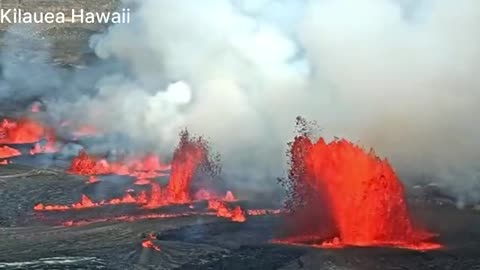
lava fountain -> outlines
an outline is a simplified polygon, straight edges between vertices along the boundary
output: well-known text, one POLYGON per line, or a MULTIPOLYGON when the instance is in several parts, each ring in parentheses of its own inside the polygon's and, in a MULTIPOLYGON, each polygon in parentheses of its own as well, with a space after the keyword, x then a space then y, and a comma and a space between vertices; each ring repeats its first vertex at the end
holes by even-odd
POLYGON ((373 151, 367 152, 360 147, 344 139, 337 140, 327 143, 322 137, 316 142, 312 142, 307 133, 296 137, 290 148, 291 168, 289 174, 288 184, 292 193, 288 204, 293 212, 291 216, 295 221, 296 225, 291 228, 293 237, 283 240, 279 242, 295 243, 309 241, 315 245, 327 247, 350 246, 393 246, 417 249, 440 248, 439 244, 427 242, 433 235, 414 227, 405 201, 404 188, 393 169, 387 160, 378 158, 373 151))

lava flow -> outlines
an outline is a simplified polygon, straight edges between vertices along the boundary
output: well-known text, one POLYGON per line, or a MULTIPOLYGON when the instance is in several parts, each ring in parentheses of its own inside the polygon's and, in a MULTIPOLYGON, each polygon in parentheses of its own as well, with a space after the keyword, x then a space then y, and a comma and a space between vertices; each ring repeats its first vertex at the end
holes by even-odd
POLYGON ((167 187, 168 198, 170 202, 181 203, 186 203, 191 201, 190 192, 190 188, 194 174, 202 164, 208 161, 208 151, 205 142, 200 138, 196 138, 194 139, 190 138, 188 132, 182 132, 179 145, 174 153, 172 165, 172 171, 169 183, 167 187))
POLYGON ((6 146, 0 146, 0 159, 8 158, 17 156, 21 155, 21 152, 13 148, 6 146))
MULTIPOLYGON (((169 183, 163 187, 153 179, 147 184, 151 186, 149 191, 143 191, 136 195, 127 191, 123 197, 99 202, 92 201, 87 195, 82 195, 80 202, 67 205, 48 205, 41 203, 34 206, 35 211, 59 211, 74 210, 122 204, 133 204, 146 209, 152 209, 173 204, 184 204, 193 202, 193 198, 197 199, 197 193, 209 198, 201 198, 209 201, 209 210, 216 211, 216 216, 227 218, 237 222, 242 222, 246 220, 244 211, 238 206, 232 209, 225 203, 237 200, 232 192, 228 191, 224 197, 217 196, 203 188, 192 196, 191 184, 198 169, 204 165, 211 165, 212 163, 209 159, 207 143, 200 138, 192 138, 186 131, 181 134, 180 142, 174 153, 172 163, 169 183)), ((142 159, 133 161, 110 163, 105 160, 96 160, 82 150, 79 155, 72 160, 69 172, 90 177, 87 183, 91 184, 99 181, 94 175, 105 174, 130 175, 138 177, 140 172, 153 178, 160 175, 159 170, 169 169, 169 165, 162 165, 157 156, 149 155, 142 159)))
POLYGON ((21 119, 17 121, 10 120, 4 119, 0 124, 0 144, 22 144, 35 143, 39 141, 48 136, 52 137, 53 132, 41 124, 35 121, 28 119, 21 119))
MULTIPOLYGON (((30 144, 34 143, 34 145, 30 151, 31 156, 32 155, 43 153, 52 153, 57 151, 55 136, 53 130, 36 121, 24 118, 17 121, 7 119, 3 119, 0 124, 0 144, 7 144, 11 145, 22 144, 30 144), (43 139, 47 143, 40 143, 43 139)), ((9 158, 21 155, 22 154, 19 150, 6 146, 0 146, 0 159, 9 158)), ((10 162, 4 159, 0 164, 4 165, 10 162)))
POLYGON ((241 206, 236 206, 233 210, 227 206, 224 202, 214 199, 212 199, 208 201, 208 209, 216 211, 218 217, 223 217, 229 219, 230 219, 235 222, 245 222, 246 220, 245 214, 243 210, 239 207, 241 206))
POLYGON ((133 158, 125 161, 115 162, 110 162, 105 159, 101 159, 97 160, 86 153, 86 151, 82 150, 77 157, 72 160, 71 165, 68 171, 73 174, 83 175, 87 176, 107 174, 128 175, 136 177, 140 179, 146 179, 169 175, 165 171, 171 169, 169 165, 162 164, 157 156, 153 155, 147 155, 142 158, 138 159, 133 158))
POLYGON ((295 244, 304 243, 303 239, 316 246, 330 247, 351 246, 393 246, 417 249, 432 249, 441 247, 441 245, 427 242, 434 235, 414 228, 406 205, 403 186, 388 161, 378 158, 373 151, 367 153, 361 148, 346 140, 336 140, 328 143, 321 138, 314 144, 306 135, 296 136, 291 148, 291 167, 289 175, 289 184, 293 193, 290 202, 293 212, 292 216, 294 224, 291 233, 292 237, 277 241, 295 244))
POLYGON ((195 173, 200 166, 208 161, 208 151, 205 142, 200 138, 190 138, 189 134, 186 131, 181 134, 180 142, 174 153, 171 168, 171 173, 168 185, 164 189, 157 184, 152 184, 152 193, 148 202, 145 208, 155 208, 169 204, 179 204, 188 203, 192 201, 190 194, 191 190, 191 185, 195 173))
POLYGON ((140 193, 139 196, 135 197, 129 193, 126 193, 122 198, 118 198, 105 201, 95 202, 91 200, 88 196, 83 194, 80 201, 76 203, 69 205, 46 205, 42 203, 37 204, 34 206, 34 210, 39 211, 59 211, 77 209, 84 209, 97 207, 109 205, 134 204, 141 204, 146 202, 144 193, 140 193))
POLYGON ((158 245, 154 244, 152 240, 154 240, 156 239, 156 235, 154 233, 150 233, 147 238, 142 243, 142 247, 145 248, 152 249, 159 252, 161 251, 160 247, 158 245))

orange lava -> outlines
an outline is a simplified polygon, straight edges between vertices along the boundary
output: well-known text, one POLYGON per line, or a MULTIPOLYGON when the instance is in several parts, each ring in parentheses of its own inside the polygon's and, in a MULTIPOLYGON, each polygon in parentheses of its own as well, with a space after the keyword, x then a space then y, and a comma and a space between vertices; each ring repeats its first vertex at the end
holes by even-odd
MULTIPOLYGON (((191 216, 209 216, 216 215, 216 213, 211 212, 189 211, 188 212, 176 213, 156 213, 150 214, 128 215, 124 215, 115 217, 105 218, 98 218, 86 220, 69 220, 62 223, 61 225, 68 227, 73 226, 84 226, 92 224, 117 221, 120 222, 133 222, 141 220, 167 219, 174 218, 186 217, 191 216)), ((282 214, 286 211, 278 209, 256 209, 254 210, 247 210, 248 215, 252 216, 275 215, 282 214)))
POLYGON ((169 204, 184 204, 192 201, 190 190, 192 181, 197 170, 202 164, 208 160, 208 152, 206 147, 201 138, 197 139, 189 137, 188 132, 183 132, 181 135, 180 141, 174 153, 171 168, 171 172, 169 182, 166 187, 162 188, 158 183, 152 183, 151 194, 145 208, 157 208, 169 204))
POLYGON ((393 246, 409 248, 414 247, 420 247, 424 249, 441 247, 439 244, 427 242, 434 235, 414 228, 406 205, 403 186, 393 169, 388 162, 377 157, 373 151, 367 153, 361 148, 346 140, 338 140, 327 143, 321 138, 315 144, 306 136, 297 136, 291 148, 291 162, 290 179, 294 193, 301 196, 306 207, 297 206, 292 217, 297 224, 293 226, 292 234, 298 237, 287 238, 283 242, 297 243, 298 238, 313 231, 317 239, 336 239, 335 241, 317 246, 393 246))
POLYGON ((133 159, 117 162, 109 162, 104 159, 95 159, 94 157, 90 156, 83 150, 72 160, 68 173, 90 176, 91 175, 113 174, 122 175, 128 175, 143 179, 155 178, 156 177, 168 175, 165 171, 171 167, 162 163, 157 156, 150 154, 140 159, 133 159))
POLYGON ((142 242, 142 247, 152 249, 156 251, 161 251, 160 247, 154 244, 151 239, 147 239, 142 242))
POLYGON ((142 243, 142 247, 145 248, 152 249, 159 252, 161 251, 160 247, 158 245, 154 244, 152 240, 155 240, 156 238, 156 236, 152 233, 150 234, 149 234, 147 239, 145 239, 142 243))
POLYGON ((227 206, 224 202, 214 199, 212 199, 208 201, 208 209, 216 211, 216 215, 219 217, 223 217, 229 219, 230 219, 235 222, 245 222, 246 220, 245 214, 243 210, 239 207, 241 206, 236 206, 233 210, 227 206))
POLYGON ((0 159, 8 158, 17 156, 21 155, 21 152, 13 148, 6 146, 0 146, 0 159))
MULTIPOLYGON (((191 138, 186 131, 181 134, 180 142, 174 153, 171 166, 163 164, 156 155, 147 155, 141 158, 117 162, 109 162, 104 159, 97 159, 82 150, 72 161, 68 171, 75 174, 89 176, 87 184, 95 183, 99 180, 94 176, 105 174, 127 175, 136 177, 136 184, 149 185, 151 189, 135 194, 128 189, 123 197, 99 202, 92 201, 87 195, 82 195, 80 201, 72 204, 64 205, 51 205, 40 203, 34 206, 34 211, 61 211, 85 209, 110 205, 131 204, 146 209, 153 209, 172 204, 188 204, 196 200, 208 200, 209 210, 215 210, 203 214, 227 218, 235 222, 245 222, 247 213, 238 206, 232 208, 225 203, 237 200, 231 191, 227 192, 225 196, 218 196, 204 188, 192 195, 191 185, 198 169, 202 168, 208 170, 212 167, 201 167, 205 166, 212 166, 206 143, 200 138, 191 138), (171 171, 168 184, 163 186, 152 178, 165 175, 166 169, 171 171)), ((253 213, 259 215, 264 213, 253 213)))
POLYGON ((68 205, 46 205, 42 203, 39 203, 34 206, 34 210, 39 211, 57 211, 74 210, 85 209, 104 206, 109 205, 136 204, 142 204, 146 203, 146 201, 143 193, 141 193, 135 197, 131 193, 127 193, 121 198, 117 198, 106 201, 94 202, 86 195, 82 194, 81 199, 79 202, 68 205))
POLYGON ((433 242, 427 242, 429 241, 408 244, 401 241, 397 242, 385 243, 386 242, 371 243, 363 245, 359 244, 353 245, 347 245, 341 242, 338 237, 332 238, 334 239, 321 241, 317 237, 313 236, 305 236, 303 237, 294 237, 282 239, 276 239, 272 241, 272 243, 289 245, 301 246, 305 246, 326 249, 338 249, 352 247, 372 247, 372 246, 388 248, 394 248, 407 249, 421 251, 435 250, 443 248, 441 244, 433 242), (319 242, 317 243, 312 243, 313 242, 319 242), (303 244, 308 243, 310 244, 303 244))
POLYGON ((49 133, 48 129, 41 124, 32 120, 28 119, 21 119, 17 121, 10 120, 4 119, 0 124, 0 144, 19 144, 34 143, 39 141, 45 137, 49 133))
POLYGON ((190 186, 196 171, 202 163, 207 161, 208 152, 202 140, 200 139, 194 139, 190 138, 188 133, 185 132, 181 134, 180 142, 174 153, 172 164, 170 180, 166 188, 169 202, 180 203, 187 203, 191 201, 190 192, 190 186))

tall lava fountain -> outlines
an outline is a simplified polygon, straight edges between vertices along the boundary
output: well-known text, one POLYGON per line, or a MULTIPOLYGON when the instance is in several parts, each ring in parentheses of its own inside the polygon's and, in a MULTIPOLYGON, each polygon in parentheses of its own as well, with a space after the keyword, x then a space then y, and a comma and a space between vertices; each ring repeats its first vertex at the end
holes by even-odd
MULTIPOLYGON (((307 134, 301 134, 296 137, 290 148, 291 166, 289 177, 290 186, 294 196, 291 196, 289 204, 293 209, 293 220, 302 222, 294 228, 293 234, 300 235, 289 240, 294 241, 307 238, 334 239, 330 242, 322 242, 323 246, 366 246, 383 245, 425 249, 440 247, 436 244, 423 242, 432 238, 432 234, 420 230, 413 225, 405 200, 404 189, 394 170, 386 159, 379 159, 372 150, 367 153, 360 147, 344 139, 340 139, 327 143, 322 137, 313 143, 307 134), (312 235, 304 237, 305 232, 312 235), (320 228, 311 228, 316 226, 320 228)), ((301 118, 299 123, 305 123, 301 118)))

